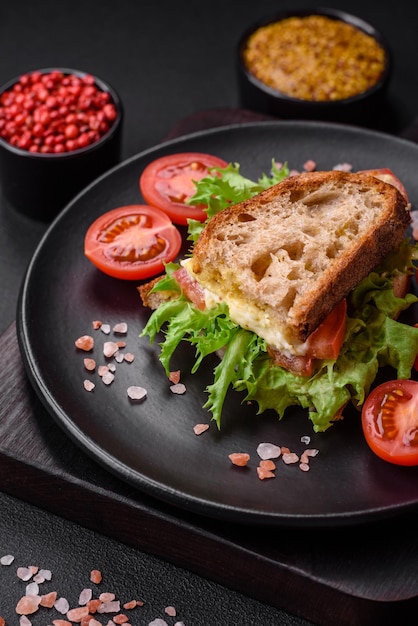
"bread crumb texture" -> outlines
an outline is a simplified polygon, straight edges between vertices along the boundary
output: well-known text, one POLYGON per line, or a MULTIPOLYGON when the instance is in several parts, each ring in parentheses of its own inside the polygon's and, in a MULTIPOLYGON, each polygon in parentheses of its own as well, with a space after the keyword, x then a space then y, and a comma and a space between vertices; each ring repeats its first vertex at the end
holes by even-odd
POLYGON ((395 247, 400 244, 410 220, 408 206, 395 188, 371 176, 334 171, 308 173, 290 177, 250 200, 226 209, 211 220, 202 233, 195 247, 191 267, 198 281, 211 292, 216 294, 230 306, 231 318, 238 308, 238 323, 264 336, 269 343, 279 348, 285 347, 267 331, 267 336, 244 321, 247 319, 257 319, 263 327, 274 329, 279 325, 289 326, 287 339, 291 344, 295 338, 303 342, 335 305, 395 247))

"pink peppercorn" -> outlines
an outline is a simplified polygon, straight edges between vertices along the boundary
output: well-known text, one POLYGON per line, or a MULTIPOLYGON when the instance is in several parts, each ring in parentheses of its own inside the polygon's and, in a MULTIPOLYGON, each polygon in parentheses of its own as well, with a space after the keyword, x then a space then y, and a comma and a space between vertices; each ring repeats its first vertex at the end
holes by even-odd
POLYGON ((0 137, 7 142, 21 149, 34 153, 52 153, 59 154, 84 148, 96 142, 107 133, 118 116, 118 111, 109 93, 100 89, 96 84, 94 77, 89 74, 82 76, 63 73, 57 69, 47 73, 37 71, 21 75, 17 83, 0 95, 0 137))

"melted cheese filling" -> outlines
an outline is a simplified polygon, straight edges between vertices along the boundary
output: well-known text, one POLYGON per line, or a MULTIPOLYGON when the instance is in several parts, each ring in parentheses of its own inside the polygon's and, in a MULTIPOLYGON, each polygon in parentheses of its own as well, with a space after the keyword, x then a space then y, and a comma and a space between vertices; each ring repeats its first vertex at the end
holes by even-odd
POLYGON ((231 293, 216 293, 201 284, 192 270, 189 257, 189 259, 182 261, 182 265, 189 273, 200 285, 204 293, 205 303, 207 308, 212 308, 221 302, 225 302, 228 306, 230 319, 244 329, 252 331, 265 340, 268 345, 272 348, 280 351, 288 355, 302 355, 306 354, 308 344, 300 342, 296 345, 293 340, 289 338, 289 333, 286 333, 286 329, 281 329, 273 322, 268 314, 253 303, 246 300, 231 293))

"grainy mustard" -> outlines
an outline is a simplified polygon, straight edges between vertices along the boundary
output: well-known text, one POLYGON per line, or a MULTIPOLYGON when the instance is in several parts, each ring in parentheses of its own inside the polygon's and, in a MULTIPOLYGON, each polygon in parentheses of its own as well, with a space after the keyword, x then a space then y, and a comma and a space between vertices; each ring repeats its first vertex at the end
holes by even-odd
POLYGON ((375 39, 359 29, 342 21, 319 15, 312 15, 304 17, 290 17, 259 28, 250 36, 243 52, 244 63, 249 71, 260 81, 286 95, 300 99, 314 101, 333 101, 355 96, 372 87, 380 79, 385 67, 385 51, 375 39))

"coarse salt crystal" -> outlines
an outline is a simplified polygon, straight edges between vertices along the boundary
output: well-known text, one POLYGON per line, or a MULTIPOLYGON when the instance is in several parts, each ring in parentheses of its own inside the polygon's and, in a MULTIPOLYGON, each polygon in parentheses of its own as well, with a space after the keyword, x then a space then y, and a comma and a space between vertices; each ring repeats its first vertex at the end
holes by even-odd
POLYGON ((209 424, 205 424, 204 423, 200 424, 196 424, 193 428, 194 432, 196 435, 200 435, 201 434, 209 429, 209 424))
POLYGON ((26 588, 26 595, 38 595, 39 591, 39 586, 36 582, 32 582, 28 584, 26 588))
POLYGON ((109 334, 111 330, 110 325, 108 324, 102 324, 100 328, 101 331, 105 334, 109 334))
POLYGON ((176 384, 172 385, 171 384, 170 389, 173 394, 183 395, 186 391, 186 386, 182 383, 178 383, 176 384))
POLYGON ((39 570, 38 574, 44 578, 44 580, 46 580, 50 581, 52 578, 52 574, 51 570, 44 569, 40 569, 42 570, 39 570))
POLYGON ((174 606, 167 606, 165 609, 165 613, 168 615, 173 617, 176 616, 176 610, 174 606))
POLYGON ((127 323, 123 322, 117 324, 115 324, 112 331, 118 334, 126 334, 128 330, 128 326, 127 323))
POLYGON ((108 342, 104 342, 103 348, 103 352, 104 356, 108 358, 112 357, 116 354, 119 349, 119 347, 116 342, 110 341, 106 341, 108 342))
POLYGON ((282 454, 282 459, 285 464, 291 464, 295 463, 299 461, 299 458, 297 454, 292 452, 284 452, 286 453, 282 454))
POLYGON ((41 598, 40 596, 30 595, 26 595, 19 599, 15 610, 18 615, 27 615, 35 613, 38 610, 41 598))
POLYGON ((84 389, 89 392, 93 391, 95 387, 95 384, 91 381, 86 379, 83 382, 84 389))
POLYGON ((282 452, 280 446, 270 443, 260 443, 257 448, 257 453, 261 459, 265 460, 270 459, 279 458, 282 452))
POLYGON ((79 598, 79 603, 80 605, 84 605, 88 603, 92 598, 92 589, 88 588, 84 588, 80 593, 79 598))
POLYGON ((115 376, 111 371, 107 371, 102 377, 102 381, 105 385, 109 385, 114 381, 115 377, 115 376))
POLYGON ((132 353, 129 352, 124 354, 124 359, 126 362, 131 363, 134 361, 135 357, 132 353))
POLYGON ((25 567, 19 567, 17 570, 17 577, 23 581, 28 581, 33 576, 33 572, 31 568, 25 567))
POLYGON ((54 608, 59 612, 62 614, 66 614, 68 612, 69 608, 69 604, 66 598, 60 597, 54 604, 54 608))
POLYGON ((19 618, 19 622, 20 626, 31 626, 32 623, 26 615, 23 615, 19 618))
POLYGON ((310 437, 307 435, 303 436, 302 436, 300 440, 302 444, 303 443, 307 445, 309 445, 310 441, 310 437))
POLYGON ((164 619, 158 618, 154 620, 150 622, 149 622, 148 626, 168 626, 167 622, 164 619))
POLYGON ((97 612, 102 614, 103 613, 116 613, 120 611, 120 601, 118 600, 113 600, 115 601, 105 602, 103 603, 98 607, 97 612))
POLYGON ((119 352, 115 354, 115 359, 117 363, 122 363, 124 359, 124 354, 119 352))
POLYGON ((144 388, 140 386, 129 386, 127 390, 128 397, 132 400, 134 400, 138 401, 144 399, 147 395, 147 390, 144 388))
POLYGON ((303 471, 306 472, 310 470, 310 467, 308 463, 303 462, 299 464, 299 468, 303 471))
POLYGON ((1 565, 11 565, 13 562, 15 558, 13 555, 4 555, 0 560, 1 565))

